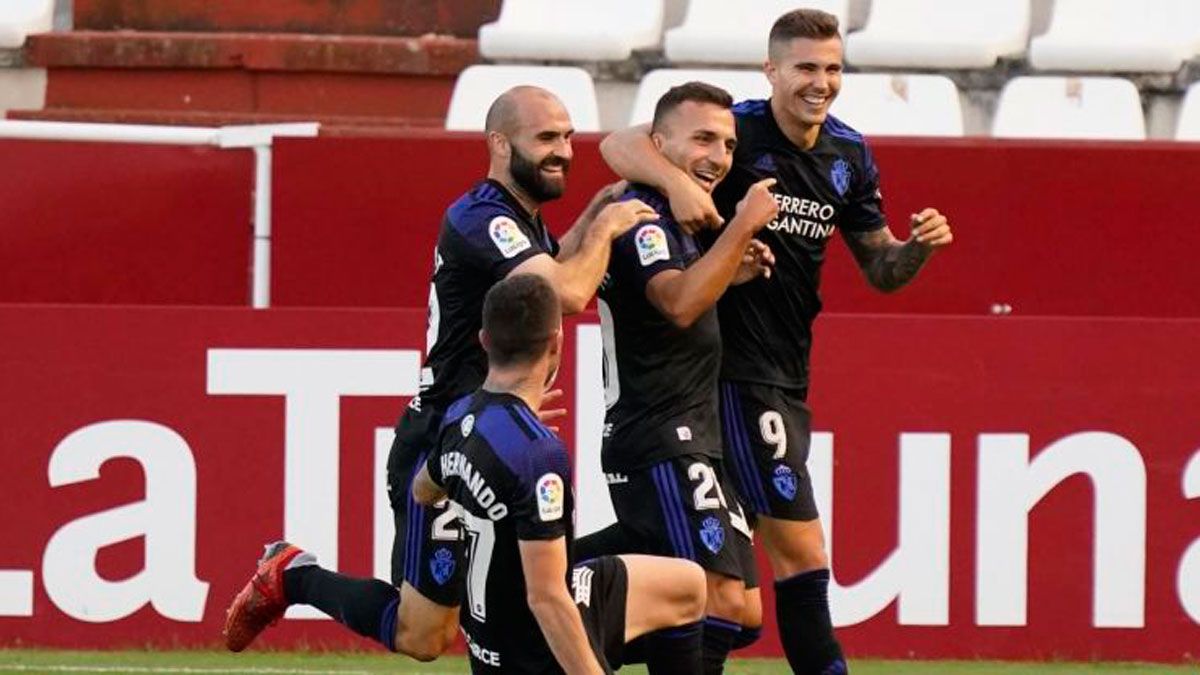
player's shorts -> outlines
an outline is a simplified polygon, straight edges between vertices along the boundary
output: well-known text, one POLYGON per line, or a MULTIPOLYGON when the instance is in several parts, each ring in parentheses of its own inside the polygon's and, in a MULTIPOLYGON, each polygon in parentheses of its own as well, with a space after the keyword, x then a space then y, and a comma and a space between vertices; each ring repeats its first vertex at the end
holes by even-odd
POLYGON ((811 428, 811 412, 804 400, 804 392, 765 385, 721 381, 721 408, 726 460, 744 506, 755 514, 793 521, 811 521, 818 517, 810 476, 806 466, 809 453, 811 428))
POLYGON ((426 407, 422 412, 407 407, 397 427, 395 439, 389 453, 387 468, 388 494, 394 517, 395 533, 392 550, 392 583, 398 587, 405 582, 431 601, 447 607, 458 607, 464 593, 465 551, 457 515, 448 508, 448 500, 433 506, 420 505, 412 499, 411 486, 417 473, 436 446, 442 413, 426 407))
POLYGON ((628 589, 628 573, 624 562, 616 556, 604 556, 573 566, 571 577, 571 591, 590 643, 601 664, 615 670, 621 666, 624 647, 626 606, 628 589))
POLYGON ((609 491, 617 519, 625 529, 635 550, 630 553, 641 553, 692 560, 706 570, 743 580, 753 571, 745 569, 748 561, 753 562, 749 528, 735 490, 724 475, 722 463, 699 453, 671 458, 647 468, 627 473, 607 473, 609 491))

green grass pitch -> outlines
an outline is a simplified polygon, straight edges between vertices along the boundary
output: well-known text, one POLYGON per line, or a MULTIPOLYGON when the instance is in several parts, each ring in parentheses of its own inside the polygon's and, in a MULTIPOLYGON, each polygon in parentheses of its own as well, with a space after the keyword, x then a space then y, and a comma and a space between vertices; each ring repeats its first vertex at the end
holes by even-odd
MULTIPOLYGON (((63 673, 148 674, 152 673, 198 675, 345 675, 383 673, 422 675, 469 672, 463 657, 448 657, 425 665, 401 657, 372 653, 285 652, 253 651, 242 654, 202 651, 139 651, 97 652, 0 649, 0 673, 63 673)), ((1015 663, 952 661, 931 662, 855 660, 850 663, 854 675, 1166 675, 1200 672, 1198 666, 1133 664, 1015 663)), ((789 672, 785 662, 777 660, 735 659, 725 669, 731 675, 783 675, 789 672)), ((624 668, 621 673, 644 674, 644 668, 624 668)))

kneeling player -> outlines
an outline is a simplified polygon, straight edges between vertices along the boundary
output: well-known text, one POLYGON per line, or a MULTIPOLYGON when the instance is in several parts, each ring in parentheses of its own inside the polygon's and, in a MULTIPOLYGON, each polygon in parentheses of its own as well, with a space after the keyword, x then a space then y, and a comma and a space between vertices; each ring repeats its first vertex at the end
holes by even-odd
POLYGON ((656 630, 662 638, 648 664, 651 673, 696 673, 700 671, 700 620, 705 600, 705 583, 701 568, 688 561, 648 556, 605 556, 570 567, 569 545, 572 539, 573 505, 569 461, 565 446, 535 416, 543 393, 556 374, 561 353, 562 331, 558 299, 543 278, 519 274, 496 284, 486 295, 480 339, 488 355, 488 376, 480 389, 451 405, 442 423, 439 445, 413 483, 413 499, 428 505, 448 496, 462 518, 468 552, 467 589, 460 617, 475 673, 597 673, 619 668, 625 642, 656 630))

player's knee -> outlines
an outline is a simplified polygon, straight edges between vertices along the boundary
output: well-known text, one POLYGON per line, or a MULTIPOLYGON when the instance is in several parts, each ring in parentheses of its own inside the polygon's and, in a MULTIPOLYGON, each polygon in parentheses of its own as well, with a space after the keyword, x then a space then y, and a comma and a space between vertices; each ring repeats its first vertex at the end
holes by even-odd
POLYGON ((745 608, 744 585, 741 580, 710 573, 708 579, 707 614, 739 622, 745 608))
POLYGON ((437 659, 445 651, 446 646, 440 636, 436 637, 429 636, 423 639, 402 635, 396 641, 397 651, 418 661, 427 662, 437 659))
POLYGON ((689 623, 700 620, 704 614, 707 603, 707 580, 703 569, 698 565, 689 561, 680 561, 687 563, 680 567, 677 578, 682 590, 680 594, 679 609, 681 616, 680 624, 689 623))
POLYGON ((425 662, 433 661, 439 657, 448 649, 454 638, 454 632, 442 629, 436 630, 403 630, 398 628, 395 643, 397 651, 418 661, 425 662))

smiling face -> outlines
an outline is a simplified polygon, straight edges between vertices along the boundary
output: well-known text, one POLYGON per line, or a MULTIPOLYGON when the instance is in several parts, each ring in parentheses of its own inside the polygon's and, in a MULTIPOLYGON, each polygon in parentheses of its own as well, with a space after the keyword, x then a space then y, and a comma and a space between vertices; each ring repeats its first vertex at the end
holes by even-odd
POLYGON ((841 89, 843 65, 843 44, 839 37, 823 39, 795 38, 772 43, 765 70, 772 87, 773 109, 787 117, 787 127, 814 128, 825 122, 831 104, 841 89))
POLYGON ((534 199, 539 202, 545 202, 560 197, 565 192, 567 175, 573 156, 571 140, 574 131, 567 111, 555 98, 541 106, 536 106, 522 119, 523 123, 510 138, 511 150, 509 169, 514 181, 534 199))
POLYGON ((732 112, 727 108, 711 103, 684 101, 673 108, 664 118, 652 137, 657 147, 670 162, 681 169, 697 184, 710 193, 731 168, 736 143, 736 126, 732 112))
POLYGON ((535 208, 542 203, 558 198, 565 192, 567 175, 573 157, 572 138, 574 131, 569 114, 559 99, 549 92, 535 87, 524 86, 513 88, 500 96, 488 112, 487 134, 492 163, 488 174, 524 194, 522 199, 528 208, 535 208))

